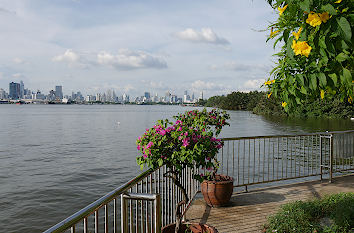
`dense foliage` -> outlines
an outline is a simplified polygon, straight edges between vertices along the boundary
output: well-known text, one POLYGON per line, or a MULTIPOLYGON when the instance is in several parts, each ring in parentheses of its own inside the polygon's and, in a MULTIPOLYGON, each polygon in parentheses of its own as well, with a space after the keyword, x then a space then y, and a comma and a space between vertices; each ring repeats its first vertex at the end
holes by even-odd
MULTIPOLYGON (((220 133, 223 126, 229 125, 226 121, 230 117, 225 111, 215 110, 208 111, 205 109, 201 111, 195 110, 184 113, 174 117, 176 121, 172 122, 167 119, 158 121, 156 125, 146 131, 137 141, 137 149, 143 154, 137 158, 137 162, 141 167, 146 166, 154 168, 164 165, 175 171, 178 177, 184 168, 188 167, 194 169, 195 167, 200 168, 205 168, 208 170, 213 171, 217 169, 218 164, 216 160, 217 151, 224 145, 221 140, 216 138, 220 133)), ((200 174, 195 174, 195 178, 201 181, 205 178, 200 174)))
POLYGON ((267 232, 292 232, 296 233, 331 232, 353 232, 350 230, 354 230, 354 193, 342 193, 329 196, 319 200, 307 201, 298 201, 284 205, 279 212, 269 218, 265 227, 267 232), (330 224, 326 225, 322 223, 324 218, 329 218, 330 224))
POLYGON ((335 98, 322 100, 321 98, 313 99, 305 99, 302 104, 298 105, 290 111, 286 112, 281 105, 282 101, 278 98, 268 95, 264 92, 253 91, 248 93, 240 92, 233 92, 225 96, 215 96, 208 99, 204 104, 208 107, 216 107, 227 110, 242 110, 253 111, 254 114, 263 115, 288 117, 312 118, 316 117, 333 118, 350 118, 354 117, 354 105, 348 102, 342 102, 339 97, 335 98))
POLYGON ((307 101, 319 99, 329 100, 335 97, 343 102, 353 103, 354 49, 354 39, 352 35, 354 20, 354 0, 268 0, 272 7, 279 10, 279 16, 276 22, 272 23, 269 27, 271 31, 269 39, 275 39, 274 46, 279 42, 283 44, 280 52, 275 55, 278 61, 275 67, 271 73, 271 77, 265 84, 269 89, 269 94, 281 99, 283 108, 287 111, 307 101))
POLYGON ((228 96, 216 96, 209 98, 205 104, 205 106, 210 107, 216 107, 227 110, 245 110, 252 111, 253 109, 265 94, 264 92, 253 91, 255 92, 244 93, 246 92, 231 92, 233 93, 226 95, 228 96))
POLYGON ((299 105, 291 111, 285 112, 284 108, 281 107, 281 100, 273 98, 262 97, 256 107, 253 109, 253 113, 260 115, 281 116, 297 117, 298 118, 315 118, 319 117, 326 118, 350 118, 354 117, 354 105, 347 102, 341 102, 340 98, 335 98, 328 100, 323 100, 319 98, 315 100, 305 100, 303 104, 299 105))

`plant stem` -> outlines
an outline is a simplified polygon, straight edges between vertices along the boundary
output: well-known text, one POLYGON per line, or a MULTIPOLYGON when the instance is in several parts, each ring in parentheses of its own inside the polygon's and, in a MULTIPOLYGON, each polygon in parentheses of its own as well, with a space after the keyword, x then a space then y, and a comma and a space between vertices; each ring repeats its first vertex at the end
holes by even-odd
POLYGON ((183 200, 182 200, 177 204, 175 212, 176 216, 176 222, 175 233, 178 233, 182 222, 182 213, 181 209, 183 205, 187 204, 189 201, 189 199, 185 188, 181 183, 179 180, 180 177, 177 171, 174 170, 173 167, 163 175, 166 176, 164 177, 171 178, 173 182, 181 191, 183 196, 183 200))

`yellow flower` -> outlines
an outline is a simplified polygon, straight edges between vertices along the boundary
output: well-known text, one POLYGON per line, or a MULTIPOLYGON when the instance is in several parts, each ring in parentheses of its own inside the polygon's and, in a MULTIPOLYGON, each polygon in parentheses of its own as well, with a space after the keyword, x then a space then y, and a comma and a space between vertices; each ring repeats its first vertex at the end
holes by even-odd
POLYGON ((270 38, 272 38, 277 34, 281 31, 279 30, 277 30, 273 32, 273 29, 270 34, 270 38))
POLYGON ((351 103, 352 103, 353 99, 352 96, 349 96, 348 98, 348 102, 351 103))
POLYGON ((342 0, 338 0, 334 3, 338 3, 337 4, 342 2, 342 0))
POLYGON ((275 82, 275 80, 270 80, 264 83, 265 85, 269 85, 275 82))
POLYGON ((321 24, 322 22, 319 14, 315 13, 310 13, 308 16, 307 20, 306 18, 306 23, 310 24, 311 26, 315 27, 321 24))
POLYGON ((303 55, 307 57, 308 57, 312 49, 312 47, 308 45, 306 41, 300 41, 296 42, 294 39, 291 47, 294 51, 295 55, 303 55))
POLYGON ((320 14, 322 13, 319 14, 320 18, 323 23, 326 23, 330 17, 329 18, 329 13, 327 12, 323 12, 325 13, 320 14))
POLYGON ((320 94, 321 99, 324 99, 325 92, 326 91, 322 90, 321 89, 320 94))
POLYGON ((287 102, 282 102, 282 107, 286 107, 287 106, 287 102))
POLYGON ((279 12, 279 16, 281 16, 288 6, 289 5, 285 5, 283 8, 279 7, 278 8, 279 12))
POLYGON ((299 32, 294 33, 296 32, 292 32, 292 33, 296 39, 297 41, 299 38, 300 34, 302 30, 302 27, 299 27, 301 28, 297 31, 299 32))
POLYGON ((268 99, 271 97, 272 93, 273 92, 270 93, 267 95, 268 99))

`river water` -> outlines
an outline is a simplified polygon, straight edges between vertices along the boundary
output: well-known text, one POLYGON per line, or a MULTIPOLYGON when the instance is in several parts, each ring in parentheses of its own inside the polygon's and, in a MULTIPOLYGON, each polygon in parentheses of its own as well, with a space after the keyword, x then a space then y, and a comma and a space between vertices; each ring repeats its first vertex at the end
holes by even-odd
MULTIPOLYGON (((0 105, 0 232, 40 232, 50 227, 137 175, 140 171, 135 162, 137 154, 135 142, 137 137, 159 119, 170 118, 175 114, 196 108, 176 106, 97 105, 0 105)), ((354 129, 354 122, 349 120, 296 120, 267 118, 243 111, 230 111, 230 127, 226 127, 220 137, 253 136, 283 134, 354 129)))

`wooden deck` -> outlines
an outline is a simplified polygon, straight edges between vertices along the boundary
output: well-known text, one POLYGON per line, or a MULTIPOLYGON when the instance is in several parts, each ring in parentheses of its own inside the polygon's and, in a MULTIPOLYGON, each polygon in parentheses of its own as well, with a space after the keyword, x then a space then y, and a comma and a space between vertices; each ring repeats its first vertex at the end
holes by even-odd
POLYGON ((192 205, 188 211, 186 217, 189 222, 197 222, 206 223, 217 228, 220 233, 241 232, 262 232, 263 226, 266 222, 267 216, 276 212, 282 204, 297 200, 305 200, 319 198, 324 195, 342 192, 354 192, 354 175, 334 179, 334 183, 328 183, 328 180, 322 182, 318 181, 309 182, 291 185, 287 185, 262 189, 233 195, 229 206, 218 208, 211 208, 206 205, 201 195, 194 200, 192 205))

